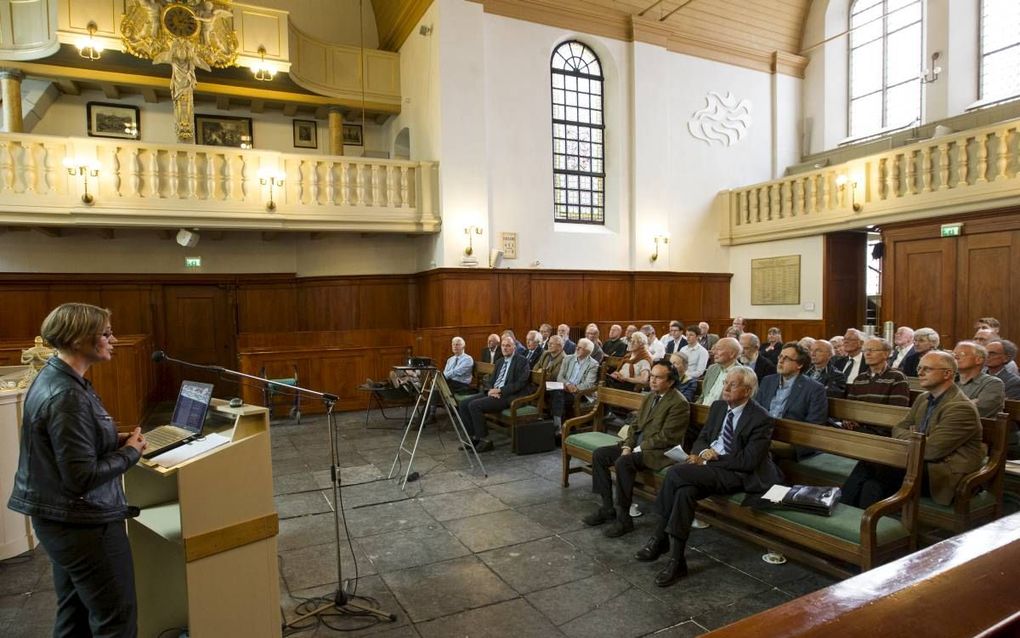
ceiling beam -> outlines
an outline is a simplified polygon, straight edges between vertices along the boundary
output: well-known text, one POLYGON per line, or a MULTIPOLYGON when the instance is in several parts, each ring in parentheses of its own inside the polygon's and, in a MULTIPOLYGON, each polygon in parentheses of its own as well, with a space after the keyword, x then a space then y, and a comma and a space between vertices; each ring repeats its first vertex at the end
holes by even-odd
POLYGON ((216 108, 219 110, 223 110, 230 111, 230 100, 228 96, 220 95, 216 97, 216 108))
POLYGON ((54 238, 58 238, 62 236, 62 231, 60 228, 48 227, 34 227, 34 230, 48 237, 54 238))
POLYGON ((159 103, 159 96, 157 92, 154 88, 150 87, 141 87, 141 93, 146 103, 159 103))
POLYGON ((297 114, 298 105, 292 102, 288 102, 283 105, 283 114, 288 117, 292 117, 297 114))
POLYGON ((260 99, 253 99, 251 102, 250 109, 252 113, 263 113, 265 106, 265 101, 260 99))
POLYGON ((116 85, 112 84, 113 83, 101 82, 100 86, 104 94, 107 99, 115 100, 120 99, 120 92, 116 85))
POLYGON ((111 228, 101 228, 97 230, 100 237, 107 240, 111 240, 115 238, 115 229, 111 228))
POLYGON ((63 94, 76 96, 81 94, 81 90, 76 81, 64 79, 58 79, 54 81, 63 94))
POLYGON ((262 231, 261 236, 262 240, 268 242, 275 241, 279 237, 280 233, 271 231, 262 231))

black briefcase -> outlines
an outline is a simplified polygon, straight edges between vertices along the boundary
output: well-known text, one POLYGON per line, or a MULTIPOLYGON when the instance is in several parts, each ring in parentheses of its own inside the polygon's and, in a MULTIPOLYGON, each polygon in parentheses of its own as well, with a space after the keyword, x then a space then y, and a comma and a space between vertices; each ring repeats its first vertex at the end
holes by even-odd
POLYGON ((551 420, 541 420, 517 425, 515 429, 516 446, 514 450, 515 454, 530 454, 550 451, 555 448, 555 426, 551 420))

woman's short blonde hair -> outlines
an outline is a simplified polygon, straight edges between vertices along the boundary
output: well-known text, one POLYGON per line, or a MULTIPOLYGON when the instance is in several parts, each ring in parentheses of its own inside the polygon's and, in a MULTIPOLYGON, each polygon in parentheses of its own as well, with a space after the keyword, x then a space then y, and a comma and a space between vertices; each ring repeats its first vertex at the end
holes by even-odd
POLYGON ((61 351, 72 352, 87 344, 94 344, 97 338, 104 330, 111 315, 110 310, 89 304, 79 303, 65 303, 52 310, 42 323, 39 335, 51 346, 61 351))

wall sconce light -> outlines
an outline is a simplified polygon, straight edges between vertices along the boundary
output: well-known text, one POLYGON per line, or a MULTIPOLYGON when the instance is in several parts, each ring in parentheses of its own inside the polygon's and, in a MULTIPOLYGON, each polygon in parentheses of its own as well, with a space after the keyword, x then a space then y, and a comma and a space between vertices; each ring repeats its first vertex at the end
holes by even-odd
POLYGON ((266 205, 266 209, 271 212, 275 211, 277 207, 273 197, 273 192, 274 186, 282 186, 285 178, 285 174, 275 169, 260 169, 258 174, 259 180, 261 185, 269 185, 269 200, 266 205))
POLYGON ((80 57, 93 61, 100 59, 103 47, 96 42, 94 35, 97 30, 97 26, 94 21, 90 21, 87 26, 88 36, 79 40, 77 44, 80 57))
POLYGON ((850 185, 851 195, 851 207, 854 212, 860 212, 863 208, 861 203, 856 202, 856 191, 857 181, 851 180, 845 175, 839 175, 836 179, 836 184, 840 191, 845 193, 847 185, 850 185))
POLYGON ((258 81, 272 81, 275 75, 276 70, 274 66, 270 64, 267 64, 265 60, 266 50, 264 46, 259 46, 258 51, 260 61, 251 67, 254 74, 254 79, 258 81))
POLYGON ((669 241, 669 235, 658 235, 654 237, 655 246, 655 250, 650 259, 651 262, 655 262, 659 257, 660 245, 668 245, 669 241))
POLYGON ((473 253, 473 235, 482 235, 482 228, 475 226, 469 226, 464 229, 465 234, 468 236, 469 241, 468 246, 465 248, 464 253, 467 256, 471 256, 473 253))
POLYGON ((942 67, 937 64, 937 60, 940 59, 941 53, 937 51, 932 53, 931 58, 931 63, 929 68, 925 68, 922 72, 921 80, 922 84, 929 84, 937 81, 942 71, 942 67))
POLYGON ((83 188, 84 192, 80 200, 84 203, 90 205, 94 203, 94 196, 88 192, 88 177, 96 178, 99 173, 99 165, 95 161, 89 160, 78 160, 69 158, 65 158, 63 163, 69 175, 81 175, 83 182, 83 188))

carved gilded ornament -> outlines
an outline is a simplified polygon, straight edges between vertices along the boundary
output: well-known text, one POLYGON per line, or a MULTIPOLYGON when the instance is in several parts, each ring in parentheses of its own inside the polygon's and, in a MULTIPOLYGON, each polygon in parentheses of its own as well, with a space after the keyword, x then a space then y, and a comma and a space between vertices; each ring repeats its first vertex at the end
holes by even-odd
POLYGON ((22 351, 21 359, 21 363, 30 366, 21 378, 16 381, 16 389, 27 389, 46 363, 56 352, 56 350, 46 345, 42 337, 37 336, 34 341, 34 346, 22 351))
POLYGON ((177 136, 180 142, 193 140, 194 135, 193 127, 194 109, 193 93, 196 83, 195 69, 223 68, 236 65, 238 53, 238 40, 232 24, 233 14, 227 2, 204 0, 130 0, 121 25, 121 33, 126 52, 141 58, 151 59, 154 64, 170 64, 172 69, 171 93, 174 104, 177 136))

